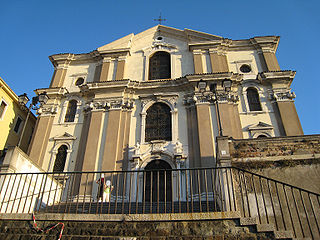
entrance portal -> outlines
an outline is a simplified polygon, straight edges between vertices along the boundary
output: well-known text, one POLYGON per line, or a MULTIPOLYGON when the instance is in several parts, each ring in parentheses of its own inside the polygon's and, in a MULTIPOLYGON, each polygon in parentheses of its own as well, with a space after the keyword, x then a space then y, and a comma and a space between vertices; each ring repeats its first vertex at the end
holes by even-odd
POLYGON ((171 166, 166 162, 162 160, 154 160, 147 164, 145 168, 146 172, 145 185, 145 201, 148 202, 153 201, 151 202, 163 201, 161 202, 167 201, 167 202, 172 200, 172 175, 171 166))

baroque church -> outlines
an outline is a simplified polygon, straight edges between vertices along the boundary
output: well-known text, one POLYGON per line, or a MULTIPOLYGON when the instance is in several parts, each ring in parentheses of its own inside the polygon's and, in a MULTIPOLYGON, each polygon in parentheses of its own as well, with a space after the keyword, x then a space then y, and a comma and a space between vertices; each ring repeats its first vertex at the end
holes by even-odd
POLYGON ((320 135, 304 135, 294 104, 295 95, 290 87, 295 75, 295 71, 280 69, 276 56, 279 36, 261 36, 239 41, 188 29, 181 30, 161 25, 157 25, 138 34, 131 34, 98 48, 92 52, 79 54, 61 53, 49 57, 54 67, 54 73, 49 87, 36 90, 40 104, 36 126, 27 155, 18 147, 10 147, 0 168, 0 216, 2 221, 0 237, 20 236, 29 224, 32 212, 35 225, 34 212, 40 221, 61 221, 60 240, 63 230, 63 222, 68 222, 65 239, 84 238, 112 236, 116 239, 124 237, 165 237, 227 239, 320 239, 320 177, 320 135), (40 96, 45 97, 47 101, 40 101, 40 96))
POLYGON ((290 86, 295 76, 295 71, 280 69, 276 56, 279 40, 279 36, 262 36, 241 40, 235 40, 188 29, 181 30, 161 25, 157 25, 138 34, 131 34, 100 47, 91 52, 82 54, 64 53, 53 55, 49 57, 54 67, 54 73, 49 87, 36 90, 37 94, 46 93, 50 100, 38 110, 39 118, 29 152, 30 158, 40 167, 48 172, 79 171, 92 171, 150 169, 172 169, 216 166, 216 136, 228 136, 234 139, 247 139, 303 135, 303 131, 294 104, 295 95, 291 90, 290 86))

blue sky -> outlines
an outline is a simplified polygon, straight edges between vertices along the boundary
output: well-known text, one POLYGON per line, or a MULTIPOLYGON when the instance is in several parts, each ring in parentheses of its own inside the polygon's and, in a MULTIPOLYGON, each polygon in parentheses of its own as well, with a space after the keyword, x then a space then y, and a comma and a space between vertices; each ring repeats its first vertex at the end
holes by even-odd
POLYGON ((281 70, 296 70, 297 74, 292 85, 292 89, 296 94, 296 106, 305 134, 314 134, 319 133, 320 107, 319 93, 320 87, 320 78, 318 74, 320 50, 317 44, 320 38, 320 1, 285 0, 253 1, 214 1, 192 1, 188 0, 180 1, 156 1, 74 0, 57 0, 53 1, 37 0, 15 0, 7 1, 3 0, 0 4, 0 75, 18 95, 25 92, 31 97, 34 89, 48 87, 53 73, 53 67, 48 58, 49 55, 65 52, 78 53, 89 52, 105 44, 131 33, 138 33, 157 24, 153 19, 158 17, 161 11, 163 17, 167 19, 163 25, 182 29, 187 28, 225 37, 232 39, 246 39, 254 36, 277 35, 281 37, 277 55, 281 70))

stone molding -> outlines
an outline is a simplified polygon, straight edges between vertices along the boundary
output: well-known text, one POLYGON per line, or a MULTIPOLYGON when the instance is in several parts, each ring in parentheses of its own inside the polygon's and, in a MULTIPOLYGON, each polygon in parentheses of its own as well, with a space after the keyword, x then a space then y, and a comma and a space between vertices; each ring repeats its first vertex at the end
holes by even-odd
POLYGON ((157 102, 162 102, 160 101, 167 103, 170 107, 172 111, 176 110, 176 107, 179 94, 175 94, 157 93, 159 94, 147 95, 140 95, 139 97, 141 101, 142 114, 146 112, 146 106, 151 106, 152 104, 157 102), (151 104, 149 103, 153 103, 151 104))
POLYGON ((56 104, 48 105, 49 104, 41 106, 37 111, 37 114, 40 116, 54 116, 58 111, 58 107, 60 107, 56 104))
POLYGON ((85 104, 84 109, 85 112, 94 111, 103 111, 101 110, 107 111, 120 109, 123 110, 130 110, 133 108, 134 104, 135 103, 131 100, 125 99, 127 100, 125 100, 121 98, 116 98, 114 99, 108 99, 94 100, 85 104))
POLYGON ((235 92, 227 92, 219 91, 216 96, 211 92, 207 92, 199 93, 189 94, 185 96, 184 103, 185 105, 210 104, 217 102, 220 103, 226 103, 237 104, 239 101, 239 97, 237 93, 235 92))
POLYGON ((294 92, 289 89, 273 89, 269 95, 269 99, 272 101, 280 102, 287 101, 293 101, 293 100, 296 96, 294 92))

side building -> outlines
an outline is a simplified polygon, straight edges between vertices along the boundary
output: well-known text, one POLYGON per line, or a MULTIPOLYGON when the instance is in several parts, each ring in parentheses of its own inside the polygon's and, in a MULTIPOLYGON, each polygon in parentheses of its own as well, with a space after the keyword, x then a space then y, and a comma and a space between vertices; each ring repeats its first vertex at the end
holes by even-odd
POLYGON ((0 137, 0 149, 1 161, 3 160, 7 149, 12 147, 17 146, 20 139, 22 137, 21 141, 20 148, 23 152, 27 153, 35 126, 36 122, 36 118, 34 114, 30 114, 23 136, 21 136, 24 124, 27 116, 28 110, 26 106, 19 103, 19 98, 13 91, 5 82, 1 77, 0 79, 0 137))

